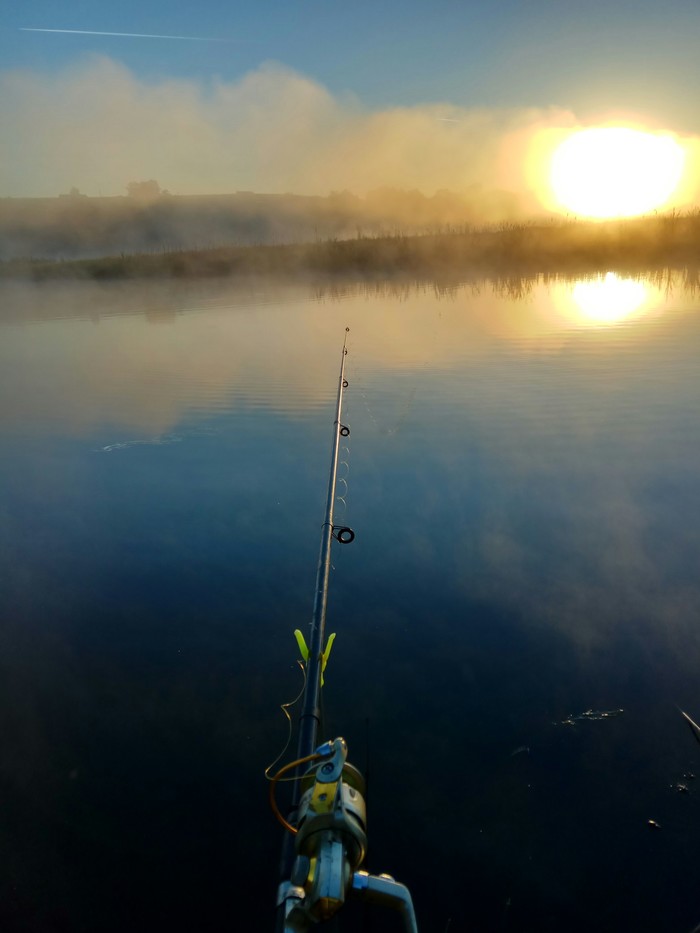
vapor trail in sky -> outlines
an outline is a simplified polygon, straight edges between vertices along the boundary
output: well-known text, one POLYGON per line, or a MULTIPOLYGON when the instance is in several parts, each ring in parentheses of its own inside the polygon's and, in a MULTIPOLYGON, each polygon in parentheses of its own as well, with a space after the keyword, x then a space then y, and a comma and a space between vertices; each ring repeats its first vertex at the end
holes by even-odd
POLYGON ((121 32, 112 32, 83 30, 19 27, 20 31, 67 34, 139 38, 162 39, 213 42, 224 42, 228 40, 220 38, 185 36, 178 36, 151 34, 136 34, 121 32))

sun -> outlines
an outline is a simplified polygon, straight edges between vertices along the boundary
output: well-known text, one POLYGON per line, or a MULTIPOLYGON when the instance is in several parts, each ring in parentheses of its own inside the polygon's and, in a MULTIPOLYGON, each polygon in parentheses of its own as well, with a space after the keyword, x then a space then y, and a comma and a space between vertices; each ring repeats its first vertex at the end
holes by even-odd
POLYGON ((663 206, 673 194, 682 178, 685 160, 684 149, 671 137, 624 127, 600 127, 580 130, 567 137, 555 150, 551 158, 550 184, 555 197, 561 206, 581 216, 600 219, 638 215, 663 206))

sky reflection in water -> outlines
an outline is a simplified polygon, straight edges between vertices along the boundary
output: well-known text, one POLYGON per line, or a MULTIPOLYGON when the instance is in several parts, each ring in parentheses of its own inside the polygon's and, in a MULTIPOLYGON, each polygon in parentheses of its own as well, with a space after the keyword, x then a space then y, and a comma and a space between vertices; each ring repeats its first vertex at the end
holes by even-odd
POLYGON ((697 559, 699 499, 698 299, 675 283, 607 276, 584 283, 510 281, 448 289, 368 286, 239 291, 223 284, 6 289, 0 349, 0 402, 2 506, 4 787, 11 812, 2 825, 14 895, 4 908, 9 926, 81 929, 159 926, 217 929, 234 914, 231 893, 261 906, 260 928, 270 921, 279 836, 266 807, 262 771, 285 739, 279 704, 297 692, 292 629, 306 626, 310 612, 340 345, 345 325, 351 326, 346 419, 351 426, 347 506, 337 516, 356 530, 357 541, 334 554, 329 629, 339 633, 325 688, 330 731, 348 736, 352 760, 364 768, 370 718, 370 868, 392 873, 412 886, 423 930, 489 930, 690 929, 700 916, 695 890, 699 788, 681 796, 671 787, 700 763, 676 704, 700 716, 697 559), (625 710, 610 720, 566 720, 590 710, 625 710))

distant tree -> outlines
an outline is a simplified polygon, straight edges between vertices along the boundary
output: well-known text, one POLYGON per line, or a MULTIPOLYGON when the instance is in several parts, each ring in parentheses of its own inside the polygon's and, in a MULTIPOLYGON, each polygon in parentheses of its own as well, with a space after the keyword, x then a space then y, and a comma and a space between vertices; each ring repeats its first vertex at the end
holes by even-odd
POLYGON ((129 197, 140 200, 153 200, 157 199, 164 193, 159 184, 156 180, 151 179, 146 181, 133 181, 127 184, 127 193, 129 197))
POLYGON ((76 199, 88 197, 78 190, 76 186, 70 188, 69 192, 66 194, 60 194, 58 198, 65 198, 76 199))
POLYGON ((361 204, 360 199, 357 195, 346 189, 340 191, 332 190, 327 198, 328 204, 332 209, 341 210, 351 210, 356 208, 361 204))

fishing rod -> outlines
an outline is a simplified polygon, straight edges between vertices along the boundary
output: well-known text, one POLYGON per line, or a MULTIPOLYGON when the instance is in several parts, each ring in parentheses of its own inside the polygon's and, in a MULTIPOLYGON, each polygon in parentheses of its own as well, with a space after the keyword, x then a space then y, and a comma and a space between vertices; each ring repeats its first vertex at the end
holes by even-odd
POLYGON ((304 663, 305 680, 296 759, 281 767, 270 781, 270 801, 273 811, 286 830, 282 851, 280 880, 277 895, 276 933, 306 933, 312 925, 332 918, 350 896, 398 910, 408 933, 418 933, 411 895, 407 888, 386 874, 375 876, 361 868, 367 851, 366 786, 361 772, 347 761, 347 744, 341 736, 317 745, 321 725, 320 700, 324 672, 335 635, 331 635, 324 650, 325 627, 332 543, 348 544, 356 537, 350 527, 334 525, 334 518, 340 438, 349 436, 351 430, 341 422, 344 389, 349 385, 345 377, 348 329, 346 326, 341 358, 325 514, 322 528, 313 611, 308 646, 300 630, 294 632, 304 663), (295 791, 291 811, 286 819, 280 811, 275 796, 277 784, 292 771, 295 791))

